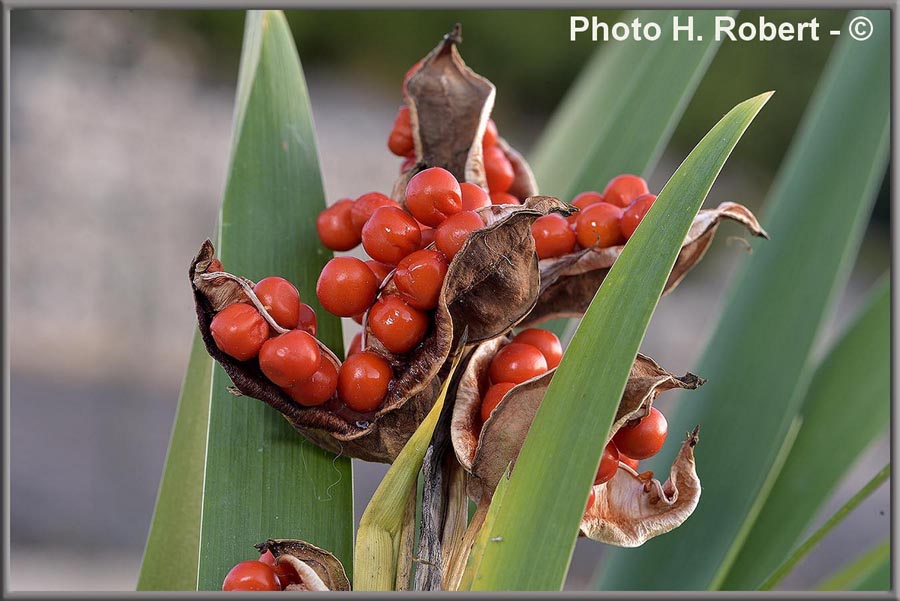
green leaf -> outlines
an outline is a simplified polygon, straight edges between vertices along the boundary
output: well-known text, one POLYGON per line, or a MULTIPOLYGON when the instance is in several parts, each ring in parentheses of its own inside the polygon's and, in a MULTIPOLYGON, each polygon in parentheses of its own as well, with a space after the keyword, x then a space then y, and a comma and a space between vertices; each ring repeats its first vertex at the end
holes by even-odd
MULTIPOLYGON (((276 11, 250 11, 247 17, 238 88, 230 171, 221 212, 218 251, 228 271, 256 280, 278 274, 297 284, 304 301, 312 305, 318 314, 318 338, 341 355, 341 323, 321 308, 314 293, 316 278, 330 255, 318 244, 314 218, 325 206, 309 100, 300 62, 283 13, 276 11)), ((352 479, 349 459, 337 458, 305 441, 279 414, 255 399, 233 396, 227 389, 231 382, 219 365, 213 371, 201 533, 199 589, 218 590, 226 573, 237 562, 257 556, 252 545, 268 538, 301 538, 332 552, 349 568, 352 564, 352 479)))
POLYGON ((794 446, 722 587, 728 589, 754 589, 787 555, 844 475, 864 450, 888 427, 890 416, 890 285, 886 275, 865 308, 817 368, 801 409, 803 424, 794 446))
POLYGON ((885 538, 881 543, 864 553, 819 584, 815 589, 822 591, 870 590, 890 590, 890 538, 885 538))
POLYGON ((197 590, 197 565, 199 553, 200 522, 206 437, 208 422, 212 362, 198 332, 194 337, 189 361, 181 392, 155 508, 137 585, 138 591, 174 591, 197 590))
MULTIPOLYGON (((890 24, 888 11, 862 13, 874 21, 874 35, 864 43, 845 37, 837 44, 809 109, 770 194, 763 223, 772 240, 753 244, 754 252, 732 286, 723 316, 696 372, 709 380, 669 417, 669 430, 677 433, 702 423, 703 439, 697 453, 698 472, 703 483, 703 495, 693 516, 681 527, 634 550, 615 550, 607 556, 599 585, 605 589, 695 590, 719 586, 743 541, 738 535, 749 530, 746 523, 789 427, 797 415, 814 367, 810 355, 837 295, 843 290, 868 218, 886 163, 889 136, 890 24)), ((666 450, 649 467, 661 465, 672 453, 666 450)))
POLYGON ((472 584, 473 590, 557 590, 562 587, 589 491, 598 466, 604 442, 641 341, 665 283, 693 219, 734 146, 772 93, 766 93, 741 103, 729 112, 702 140, 673 175, 608 274, 587 311, 547 391, 512 472, 504 504, 490 510, 495 513, 491 539, 502 541, 487 546, 472 584), (598 362, 596 349, 617 349, 598 362))
POLYGON ((760 586, 759 590, 772 590, 784 577, 788 575, 801 560, 805 558, 812 549, 836 526, 861 503, 867 498, 883 483, 890 477, 890 464, 887 464, 859 491, 806 540, 793 551, 790 555, 760 586))

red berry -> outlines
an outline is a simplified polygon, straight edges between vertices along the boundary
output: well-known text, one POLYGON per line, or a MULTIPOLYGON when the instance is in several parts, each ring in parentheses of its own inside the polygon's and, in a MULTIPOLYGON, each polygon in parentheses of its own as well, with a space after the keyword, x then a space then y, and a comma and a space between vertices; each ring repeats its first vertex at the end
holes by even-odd
POLYGON ((576 234, 578 242, 584 248, 598 247, 603 248, 621 244, 623 240, 619 225, 622 214, 622 209, 606 202, 591 205, 582 211, 581 211, 575 225, 576 234))
POLYGON ((484 149, 492 147, 497 144, 498 136, 498 130, 494 121, 489 118, 487 122, 482 141, 482 145, 484 149))
POLYGON ((491 193, 506 192, 510 187, 515 179, 515 173, 512 164, 506 156, 502 149, 496 146, 492 146, 484 150, 484 166, 488 187, 491 193))
POLYGON ((413 156, 407 157, 401 162, 400 170, 399 171, 401 174, 404 173, 416 165, 417 159, 413 156))
POLYGON ((489 388, 482 399, 480 411, 482 422, 483 423, 488 419, 493 411, 499 404, 503 398, 516 384, 509 382, 503 382, 493 385, 489 388))
POLYGON ((376 301, 369 311, 368 325, 375 336, 390 352, 400 354, 409 352, 421 342, 427 332, 429 324, 428 314, 412 307, 395 295, 387 295, 376 301))
POLYGON ((491 204, 495 205, 499 205, 510 204, 517 205, 521 204, 520 200, 515 196, 509 193, 505 192, 493 192, 490 194, 491 204))
POLYGON ((207 273, 218 272, 223 271, 223 266, 221 262, 218 258, 212 258, 209 263, 206 270, 207 273))
POLYGON ((315 406, 323 404, 330 399, 336 390, 338 377, 337 370, 333 363, 326 358, 322 358, 318 369, 311 377, 297 382, 285 390, 293 400, 304 406, 315 406))
POLYGON ((632 468, 633 470, 638 471, 639 467, 639 460, 631 458, 626 456, 620 452, 619 459, 620 462, 625 464, 632 468))
POLYGON ((417 251, 402 259, 397 267, 393 280, 399 292, 400 297, 414 308, 421 310, 430 310, 436 308, 448 266, 447 258, 441 253, 431 249, 417 251))
POLYGON ((292 584, 300 584, 301 580, 296 571, 288 564, 283 562, 277 565, 275 563, 275 558, 271 551, 267 550, 259 557, 258 561, 273 568, 277 576, 282 587, 292 584))
POLYGON ((340 369, 338 377, 338 396, 350 408, 360 412, 374 411, 381 403, 387 393, 390 382, 393 377, 393 372, 388 362, 377 354, 367 351, 363 351, 351 355, 345 360, 340 369))
POLYGON ((611 179, 607 185, 603 194, 605 202, 610 203, 623 208, 628 206, 634 200, 640 196, 649 193, 649 189, 645 180, 639 176, 628 174, 622 174, 611 179))
POLYGON ((350 344, 349 349, 346 354, 346 358, 354 354, 362 351, 362 332, 357 332, 352 339, 350 344))
POLYGON ((269 325, 255 307, 245 303, 236 303, 226 307, 214 316, 210 325, 210 330, 216 345, 221 351, 240 361, 245 361, 256 357, 269 336, 269 325))
POLYGON ((289 281, 280 277, 275 276, 262 279, 254 286, 253 290, 269 314, 282 328, 293 329, 298 326, 300 315, 300 296, 296 287, 289 281))
POLYGON ((351 218, 351 213, 355 202, 351 199, 341 199, 320 213, 317 219, 317 230, 320 240, 325 247, 335 251, 347 251, 358 245, 361 241, 359 233, 356 229, 351 218))
POLYGON ((663 414, 655 408, 651 408, 650 413, 634 425, 627 425, 619 430, 613 439, 618 449, 630 458, 639 460, 648 458, 654 455, 663 447, 667 434, 667 421, 663 414))
POLYGON ((366 260, 365 263, 372 271, 380 285, 384 280, 395 268, 391 265, 373 260, 366 260))
POLYGON ((586 505, 585 512, 587 512, 590 507, 594 504, 596 497, 596 496, 594 491, 592 487, 589 493, 588 500, 586 505))
POLYGON ((364 312, 374 300, 379 284, 371 269, 362 261, 354 257, 336 257, 328 262, 323 269, 318 280, 316 290, 317 297, 324 308, 333 314, 343 317, 349 317, 364 312))
POLYGON ((618 469, 619 457, 619 451, 614 443, 611 441, 605 446, 595 478, 594 485, 598 485, 608 481, 614 477, 618 469))
POLYGON ((561 360, 563 353, 562 345, 558 337, 552 331, 536 328, 529 328, 522 331, 513 338, 512 342, 532 345, 541 352, 547 363, 548 369, 553 369, 557 367, 561 360))
POLYGON ((222 588, 223 591, 280 591, 282 588, 274 569, 270 566, 260 561, 248 560, 239 563, 232 568, 225 577, 222 588))
POLYGON ((635 199, 629 207, 625 211, 620 221, 620 229, 626 241, 631 237, 657 197, 651 194, 646 194, 635 199))
POLYGON ((484 222, 480 216, 473 211, 464 211, 452 216, 442 223, 435 231, 435 246, 446 256, 448 260, 452 260, 455 255, 461 248, 471 233, 484 227, 484 222))
POLYGON ((267 340, 260 350, 259 359, 260 368, 269 380, 281 387, 289 387, 312 376, 319 368, 321 355, 318 345, 314 337, 302 330, 292 330, 286 333, 267 340))
POLYGON ((602 194, 592 191, 587 191, 579 194, 572 200, 571 204, 580 210, 567 218, 567 219, 570 224, 574 224, 581 211, 582 211, 591 205, 600 202, 604 202, 604 198, 602 194))
POLYGON ((472 183, 466 182, 461 182, 460 186, 462 198, 462 211, 468 211, 491 205, 491 200, 487 191, 482 187, 472 183))
POLYGON ((434 242, 435 233, 435 229, 420 224, 421 235, 422 237, 421 248, 426 248, 434 242))
POLYGON ((411 178, 407 185, 406 192, 406 208, 418 221, 427 226, 434 227, 438 226, 449 216, 457 213, 462 210, 462 194, 459 183, 449 171, 439 167, 434 167, 421 171, 411 178))
POLYGON ((365 224, 378 208, 388 206, 400 208, 400 206, 397 202, 383 194, 376 192, 369 192, 356 199, 351 210, 351 220, 355 235, 361 238, 363 228, 365 224))
POLYGON ((310 305, 304 303, 300 303, 299 310, 299 318, 297 328, 305 331, 314 336, 316 336, 317 330, 317 318, 315 312, 310 305))
POLYGON ((503 382, 511 382, 517 384, 538 376, 548 371, 547 362, 540 350, 528 344, 514 342, 505 346, 494 356, 489 367, 490 381, 495 384, 503 382))
POLYGON ((414 154, 414 143, 411 124, 411 120, 409 107, 404 104, 399 109, 395 118, 392 130, 388 139, 388 147, 391 152, 397 156, 406 157, 414 154))
POLYGON ((532 225, 532 234, 534 238, 536 251, 539 259, 563 256, 572 252, 576 244, 576 235, 565 218, 557 214, 551 214, 537 218, 532 225))
POLYGON ((398 263, 403 257, 420 248, 421 240, 421 234, 418 223, 410 214, 399 208, 385 206, 377 209, 365 225, 362 232, 363 247, 370 256, 377 261, 392 264, 398 263))

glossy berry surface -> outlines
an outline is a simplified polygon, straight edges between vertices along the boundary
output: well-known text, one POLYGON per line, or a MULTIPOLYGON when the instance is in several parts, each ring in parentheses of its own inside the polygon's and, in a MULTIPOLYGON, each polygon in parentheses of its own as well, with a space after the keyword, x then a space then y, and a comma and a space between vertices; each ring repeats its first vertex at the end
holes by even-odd
POLYGON ((574 224, 581 211, 593 204, 600 202, 604 202, 604 198, 602 194, 594 191, 587 191, 579 194, 572 200, 571 204, 579 209, 579 212, 577 212, 567 218, 569 223, 574 224))
POLYGON ((343 317, 349 317, 364 312, 374 300, 379 284, 371 269, 362 261, 354 257, 336 257, 327 263, 323 269, 317 281, 316 293, 320 302, 325 309, 335 315, 343 317))
POLYGON ((569 222, 563 217, 557 214, 550 214, 537 218, 532 225, 532 235, 535 241, 535 247, 539 259, 557 257, 571 253, 574 249, 577 241, 575 232, 571 228, 569 222))
POLYGON ((395 267, 386 263, 382 263, 374 260, 366 260, 365 263, 372 271, 380 285, 395 267))
POLYGON ((421 248, 426 248, 434 242, 435 229, 427 226, 421 225, 420 228, 422 237, 421 248))
POLYGON ((416 347, 423 339, 428 329, 429 323, 429 318, 427 314, 411 306, 396 296, 388 295, 377 300, 370 310, 367 323, 372 333, 390 352, 400 354, 407 353, 416 347))
POLYGON ((320 241, 326 248, 336 251, 345 251, 353 249, 361 242, 360 234, 356 229, 351 218, 351 213, 355 202, 351 199, 341 199, 322 211, 317 218, 317 230, 320 241))
POLYGON ((516 335, 511 342, 526 344, 536 347, 544 357, 547 363, 548 369, 553 369, 558 366, 562 358, 563 352, 562 346, 560 341, 556 334, 551 331, 537 328, 528 328, 516 335))
POLYGON ((493 411, 500 403, 506 393, 513 388, 516 384, 509 382, 502 382, 491 386, 484 395, 482 399, 480 411, 481 418, 483 423, 488 419, 493 411))
POLYGON ((323 404, 331 398, 337 387, 338 376, 336 367, 328 358, 322 357, 318 369, 311 377, 297 382, 285 390, 293 400, 304 406, 315 406, 323 404))
POLYGON ((482 187, 472 183, 466 182, 461 182, 460 186, 462 198, 462 210, 469 211, 491 205, 491 200, 487 191, 482 187))
POLYGON ((449 171, 439 167, 434 167, 424 170, 413 176, 407 184, 405 201, 407 210, 421 223, 430 227, 437 227, 448 217, 462 210, 462 194, 459 183, 449 171))
POLYGON ((515 178, 515 173, 511 163, 502 149, 497 146, 493 146, 484 149, 484 162, 485 174, 488 186, 491 193, 502 192, 506 192, 511 186, 515 178))
POLYGON ((575 229, 578 243, 584 248, 590 248, 595 247, 604 248, 620 244, 624 241, 619 224, 622 214, 622 209, 606 202, 592 205, 581 211, 575 225, 575 229))
POLYGON ((383 194, 376 192, 369 192, 361 196, 354 201, 350 214, 354 233, 361 238, 363 228, 366 223, 378 208, 389 206, 399 208, 399 204, 397 202, 383 194))
POLYGON ((622 174, 611 179, 604 190, 603 194, 605 202, 610 203, 622 208, 626 207, 634 200, 640 196, 649 193, 649 189, 646 181, 642 178, 638 176, 629 174, 622 174))
POLYGON ((254 286, 253 290, 270 316, 284 329, 293 329, 298 326, 300 315, 300 297, 299 292, 293 284, 284 278, 274 276, 262 279, 254 286))
POLYGON ((448 264, 446 257, 440 252, 428 249, 416 251, 400 261, 395 272, 393 281, 397 288, 401 298, 411 306, 420 310, 430 310, 436 308, 447 270, 448 264))
POLYGON ((299 316, 298 323, 296 327, 307 332, 313 336, 316 336, 317 332, 317 318, 315 312, 310 305, 301 302, 299 305, 299 316))
POLYGON ((492 119, 488 119, 482 141, 483 148, 487 148, 495 146, 498 140, 498 130, 496 124, 492 119))
POLYGON ((626 241, 631 237, 657 197, 651 194, 646 194, 637 198, 624 212, 620 222, 620 229, 626 241))
POLYGON ((419 225, 411 215, 402 209, 386 206, 376 210, 363 228, 362 233, 363 246, 367 252, 374 260, 390 264, 395 264, 412 252, 420 248, 421 236, 419 225))
POLYGON ((346 354, 347 357, 356 353, 361 352, 362 348, 362 332, 357 332, 352 339, 346 354))
POLYGON ((491 204, 496 205, 510 204, 517 205, 521 204, 520 200, 515 196, 507 192, 491 192, 490 196, 491 200, 491 204))
POLYGON ((435 235, 435 247, 446 256, 450 262, 466 241, 467 237, 473 232, 484 227, 484 222, 480 216, 473 211, 463 211, 449 218, 436 228, 435 235))
POLYGON ((291 584, 300 584, 301 580, 296 571, 287 563, 275 564, 275 558, 271 551, 267 550, 259 557, 258 561, 272 567, 278 577, 281 587, 283 588, 291 584))
POLYGON ((259 354, 259 360, 260 368, 269 380, 281 387, 290 387, 300 381, 311 377, 319 368, 321 353, 315 338, 303 330, 292 330, 284 334, 271 338, 264 343, 259 354))
POLYGON ((667 421, 663 414, 655 408, 651 408, 650 413, 634 425, 627 425, 619 430, 613 439, 619 451, 630 458, 639 460, 648 458, 654 455, 662 448, 667 436, 667 421))
POLYGON ((538 376, 548 371, 547 362, 540 350, 531 345, 514 342, 505 346, 495 355, 489 367, 489 374, 492 383, 511 382, 517 384, 538 376))
POLYGON ((224 579, 222 589, 224 591, 282 591, 281 585, 273 567, 256 560, 248 560, 239 563, 230 570, 224 579))
POLYGON ((349 356, 341 366, 338 377, 338 396, 350 408, 360 412, 368 412, 377 409, 387 393, 393 373, 389 363, 383 358, 373 352, 363 351, 349 356))
POLYGON ((614 477, 617 471, 620 457, 618 449, 611 440, 605 447, 602 454, 598 470, 595 476, 594 486, 608 481, 614 477))
POLYGON ((269 325, 256 308, 246 303, 235 303, 226 307, 214 316, 210 325, 210 330, 216 345, 221 351, 240 361, 245 361, 256 357, 259 353, 261 348, 269 336, 269 325))
POLYGON ((408 106, 404 104, 399 109, 395 118, 393 126, 388 139, 388 147, 391 152, 397 156, 406 157, 414 154, 414 143, 411 124, 410 112, 408 106))

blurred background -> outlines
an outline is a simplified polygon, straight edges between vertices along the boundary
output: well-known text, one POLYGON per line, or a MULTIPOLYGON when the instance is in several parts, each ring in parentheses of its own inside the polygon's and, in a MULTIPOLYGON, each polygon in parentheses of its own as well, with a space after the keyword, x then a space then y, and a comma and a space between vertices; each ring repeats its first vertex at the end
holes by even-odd
MULTIPOLYGON (((212 235, 227 170, 233 100, 244 17, 239 11, 12 11, 10 292, 11 430, 11 590, 130 590, 135 586, 194 326, 194 312, 185 270, 200 241, 212 235)), ((295 11, 288 14, 309 84, 328 199, 390 189, 400 161, 386 150, 403 73, 459 20, 465 26, 462 53, 469 65, 498 85, 495 119, 503 135, 525 155, 584 62, 604 44, 568 41, 568 11, 295 11)), ((723 43, 656 170, 647 175, 655 192, 704 133, 736 102, 771 88, 778 91, 733 154, 706 203, 734 200, 759 209, 832 46, 832 38, 816 43, 723 43)), ((725 225, 704 262, 659 306, 642 349, 675 373, 692 369, 720 310, 722 294, 746 251, 736 227, 725 225)), ((889 497, 886 485, 860 507, 784 583, 784 588, 806 588, 880 538, 889 525, 889 497)), ((829 336, 835 336, 856 310, 871 284, 889 268, 889 188, 885 181, 847 292, 842 296, 829 336)), ((853 477, 843 483, 817 523, 847 500, 889 458, 887 440, 875 441, 853 477)), ((579 541, 567 588, 584 588, 604 550, 601 544, 579 541)), ((357 463, 357 518, 384 471, 385 466, 357 463)), ((842 11, 769 11, 776 21, 816 16, 825 30, 842 26, 842 11)), ((679 399, 673 394, 660 400, 663 411, 679 399)), ((347 341, 358 326, 345 319, 347 341)), ((615 20, 616 12, 597 12, 605 20, 615 20)))

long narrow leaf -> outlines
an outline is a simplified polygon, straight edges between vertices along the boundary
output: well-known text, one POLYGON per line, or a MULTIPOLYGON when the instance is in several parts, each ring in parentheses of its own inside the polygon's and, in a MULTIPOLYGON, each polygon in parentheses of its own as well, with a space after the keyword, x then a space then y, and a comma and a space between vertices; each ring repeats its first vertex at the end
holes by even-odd
POLYGON ((729 112, 701 141, 670 179, 603 283, 587 311, 537 413, 513 471, 504 503, 496 510, 490 540, 499 542, 487 545, 472 585, 473 590, 558 590, 563 584, 591 483, 596 472, 605 439, 641 341, 690 224, 734 146, 772 93, 766 93, 741 103, 729 112), (615 353, 605 353, 599 362, 596 349, 616 349, 615 353))
POLYGON ((637 549, 609 554, 599 587, 606 589, 701 589, 718 586, 729 569, 726 560, 736 556, 732 548, 741 545, 740 532, 748 532, 745 523, 774 462, 775 454, 799 410, 811 374, 810 353, 838 293, 843 289, 885 167, 889 134, 889 12, 864 12, 874 23, 874 35, 863 44, 844 37, 837 45, 799 133, 778 176, 766 208, 764 225, 772 241, 754 245, 754 252, 730 292, 725 311, 697 372, 709 381, 669 419, 669 431, 680 432, 697 423, 703 423, 703 447, 697 452, 698 470, 704 485, 703 498, 694 515, 680 528, 637 549))
POLYGON ((817 369, 802 407, 803 425, 792 451, 750 533, 723 585, 727 589, 753 589, 783 561, 842 477, 866 448, 882 433, 887 431, 890 413, 890 285, 886 276, 865 308, 817 369), (839 432, 840 444, 835 444, 835 432, 839 432))
MULTIPOLYGON (((248 12, 237 99, 231 166, 221 213, 218 249, 225 268, 255 280, 274 274, 286 277, 299 287, 303 299, 317 310, 319 321, 318 337, 337 352, 341 352, 340 322, 320 308, 314 293, 317 276, 329 256, 320 248, 315 231, 315 216, 325 205, 307 89, 294 43, 283 14, 276 11, 248 12)), ((199 587, 204 590, 218 589, 226 572, 237 562, 256 556, 252 545, 268 538, 301 538, 333 552, 349 568, 352 564, 352 480, 349 460, 337 458, 304 441, 279 414, 254 399, 236 397, 227 390, 230 381, 218 365, 213 372, 201 533, 199 587)))
POLYGON ((880 543, 860 556, 819 584, 815 589, 822 591, 870 590, 890 590, 890 539, 887 538, 880 543))

